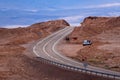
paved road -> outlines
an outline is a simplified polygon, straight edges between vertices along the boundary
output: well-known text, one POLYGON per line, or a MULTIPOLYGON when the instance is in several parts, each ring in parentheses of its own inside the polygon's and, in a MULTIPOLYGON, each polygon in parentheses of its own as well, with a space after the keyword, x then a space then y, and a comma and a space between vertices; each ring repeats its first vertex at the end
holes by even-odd
POLYGON ((120 72, 117 72, 104 69, 96 67, 90 66, 89 64, 86 68, 84 64, 83 66, 83 63, 80 63, 63 55, 59 53, 61 52, 57 51, 55 46, 56 46, 58 42, 64 38, 66 36, 72 32, 74 28, 72 27, 67 27, 63 29, 57 32, 56 32, 40 41, 33 47, 33 51, 36 55, 37 57, 41 57, 46 59, 49 60, 60 63, 65 64, 72 66, 76 66, 75 67, 86 69, 85 68, 88 70, 98 71, 99 72, 111 74, 120 75, 120 72))

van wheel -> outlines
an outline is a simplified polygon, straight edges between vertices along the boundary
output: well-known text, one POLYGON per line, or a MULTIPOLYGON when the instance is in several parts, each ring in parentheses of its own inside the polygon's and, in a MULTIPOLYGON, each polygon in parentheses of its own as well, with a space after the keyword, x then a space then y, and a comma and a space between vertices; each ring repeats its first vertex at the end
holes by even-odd
POLYGON ((85 46, 85 44, 82 45, 85 46))

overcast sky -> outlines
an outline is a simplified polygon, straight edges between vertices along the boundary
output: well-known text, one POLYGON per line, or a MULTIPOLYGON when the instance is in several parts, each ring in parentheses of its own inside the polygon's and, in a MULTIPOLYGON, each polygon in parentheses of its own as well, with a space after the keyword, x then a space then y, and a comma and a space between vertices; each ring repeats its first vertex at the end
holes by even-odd
POLYGON ((0 0, 0 26, 6 26, 23 25, 30 25, 37 22, 41 22, 50 20, 63 19, 67 20, 70 24, 74 25, 76 24, 80 24, 80 23, 85 17, 90 16, 120 16, 120 0, 0 0))

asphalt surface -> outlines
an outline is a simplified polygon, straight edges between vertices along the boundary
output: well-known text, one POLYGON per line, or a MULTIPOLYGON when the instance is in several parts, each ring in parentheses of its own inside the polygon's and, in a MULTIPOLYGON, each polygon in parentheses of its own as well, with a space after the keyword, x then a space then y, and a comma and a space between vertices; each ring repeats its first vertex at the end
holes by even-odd
MULTIPOLYGON (((96 67, 88 65, 85 63, 81 63, 74 60, 63 55, 58 51, 57 51, 55 46, 56 46, 58 42, 59 44, 60 39, 61 41, 62 39, 73 31, 74 27, 67 27, 59 31, 54 33, 40 41, 33 47, 33 51, 36 55, 37 57, 41 57, 45 59, 53 61, 59 63, 68 65, 76 67, 85 69, 99 72, 111 74, 115 75, 119 75, 120 76, 120 72, 112 71, 101 68, 96 67)), ((120 77, 118 77, 119 80, 120 78, 120 77)))

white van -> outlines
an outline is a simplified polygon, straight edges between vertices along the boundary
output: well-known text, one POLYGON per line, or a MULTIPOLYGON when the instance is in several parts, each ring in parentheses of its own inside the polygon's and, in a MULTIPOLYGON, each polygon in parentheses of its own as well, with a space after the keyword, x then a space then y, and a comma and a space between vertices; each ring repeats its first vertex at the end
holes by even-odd
POLYGON ((83 46, 90 45, 93 43, 89 40, 84 40, 83 42, 83 46))

